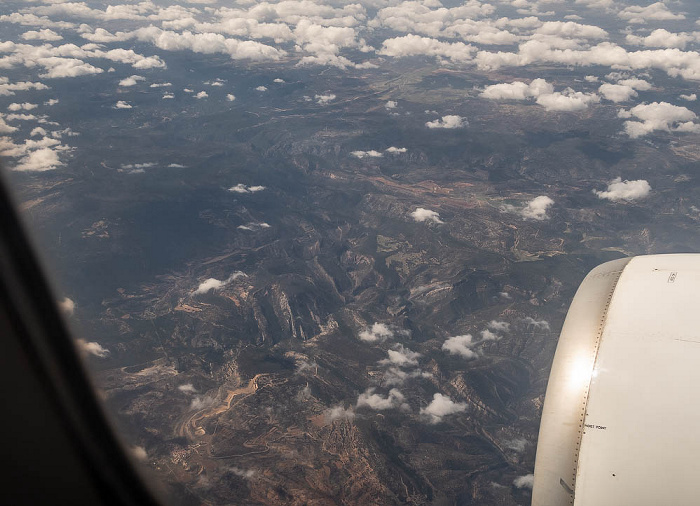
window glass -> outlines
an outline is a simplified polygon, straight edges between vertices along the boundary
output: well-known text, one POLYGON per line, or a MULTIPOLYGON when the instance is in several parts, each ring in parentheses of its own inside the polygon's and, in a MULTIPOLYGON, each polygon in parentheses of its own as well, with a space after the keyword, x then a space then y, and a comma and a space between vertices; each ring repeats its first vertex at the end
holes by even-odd
POLYGON ((695 1, 529 0, 352 0, 9 1, 0 3, 0 154, 18 201, 59 288, 58 298, 107 408, 129 441, 129 450, 174 490, 173 499, 187 504, 523 504, 529 502, 541 407, 558 334, 573 294, 587 272, 601 262, 630 255, 700 250, 698 174, 699 5, 695 1))

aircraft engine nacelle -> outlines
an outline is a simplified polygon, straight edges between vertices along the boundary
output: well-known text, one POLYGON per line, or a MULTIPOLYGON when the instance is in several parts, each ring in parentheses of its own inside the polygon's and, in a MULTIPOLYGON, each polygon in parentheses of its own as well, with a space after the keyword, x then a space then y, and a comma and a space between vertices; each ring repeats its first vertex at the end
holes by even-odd
POLYGON ((700 501, 698 488, 700 443, 700 254, 674 254, 632 257, 608 262, 592 270, 582 283, 573 300, 562 330, 549 379, 540 428, 535 469, 532 506, 698 505, 700 501))

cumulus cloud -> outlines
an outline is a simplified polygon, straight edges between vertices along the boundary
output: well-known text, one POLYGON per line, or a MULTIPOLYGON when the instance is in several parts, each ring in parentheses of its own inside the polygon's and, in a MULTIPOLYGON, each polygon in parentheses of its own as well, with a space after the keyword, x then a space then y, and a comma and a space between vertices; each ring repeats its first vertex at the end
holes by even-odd
POLYGON ((67 297, 63 297, 65 298, 58 303, 59 308, 69 316, 74 314, 75 304, 75 302, 71 299, 67 297))
POLYGON ((468 125, 468 121, 463 117, 456 115, 446 115, 439 119, 438 119, 424 123, 428 128, 433 129, 453 129, 466 127, 468 125))
POLYGON ((209 96, 207 92, 205 91, 201 91, 197 93, 193 96, 197 99, 203 99, 208 97, 209 96))
POLYGON ((134 86, 139 82, 141 81, 145 81, 146 78, 142 76, 137 75, 133 75, 119 81, 119 86, 125 87, 129 87, 134 86))
POLYGON ((616 103, 628 101, 632 98, 637 97, 638 93, 630 86, 626 85, 605 83, 598 88, 599 93, 606 99, 616 103))
POLYGON ((432 400, 427 407, 421 408, 420 413, 428 418, 429 423, 434 424, 441 422, 445 416, 467 411, 467 403, 457 403, 451 400, 450 398, 439 393, 435 393, 432 400))
POLYGON ((119 109, 132 109, 133 107, 132 105, 125 101, 119 101, 115 104, 114 108, 119 109))
POLYGON ((228 189, 228 191, 235 193, 243 194, 247 194, 254 193, 265 190, 267 188, 264 186, 256 185, 250 186, 240 183, 228 189))
POLYGON ((140 461, 144 461, 148 459, 148 454, 144 447, 140 446, 133 446, 131 449, 131 453, 135 459, 136 459, 140 461))
POLYGON ((516 477, 512 484, 519 489, 532 489, 534 482, 534 474, 529 474, 525 475, 516 477))
POLYGON ((214 404, 215 399, 210 396, 206 396, 202 397, 198 396, 191 401, 189 408, 191 410, 200 410, 209 407, 214 404))
POLYGON ((532 327, 539 330, 543 330, 550 331, 550 323, 545 320, 537 320, 531 317, 526 317, 522 320, 527 326, 532 327))
POLYGON ((355 150, 357 151, 352 151, 350 154, 355 157, 362 159, 363 158, 374 158, 383 157, 382 153, 375 150, 371 150, 367 151, 355 150))
POLYGON ((375 410, 399 409, 403 411, 409 411, 410 409, 409 405, 405 402, 405 397, 399 390, 394 388, 390 390, 387 396, 382 396, 381 394, 375 393, 375 388, 368 388, 365 392, 361 393, 358 397, 356 405, 357 409, 364 407, 375 410))
POLYGON ((621 201, 628 201, 638 200, 647 197, 651 191, 651 187, 646 180, 622 180, 619 176, 609 183, 605 191, 592 190, 601 199, 606 199, 614 202, 621 201))
POLYGON ((395 332, 387 325, 383 323, 375 322, 372 326, 362 331, 359 335, 359 339, 366 342, 382 342, 393 337, 395 332))
POLYGON ((527 84, 523 82, 504 83, 487 86, 479 95, 483 98, 494 100, 523 100, 534 99, 537 104, 550 111, 577 111, 587 108, 589 104, 598 102, 599 98, 596 94, 577 92, 569 87, 560 92, 555 92, 553 86, 544 79, 538 78, 527 84))
POLYGON ((334 94, 330 94, 320 95, 318 94, 313 97, 316 99, 317 103, 321 105, 325 105, 336 99, 336 95, 334 94))
POLYGON ((32 110, 38 107, 38 105, 37 104, 27 103, 10 103, 7 108, 9 111, 32 110))
POLYGON ((691 94, 681 94, 679 98, 686 101, 696 101, 697 99, 697 94, 693 93, 691 94))
POLYGON ((355 418, 355 414, 352 406, 346 409, 343 405, 339 405, 328 409, 323 413, 325 423, 331 423, 337 420, 347 420, 351 421, 355 418))
POLYGON ((419 207, 409 215, 417 222, 431 222, 439 224, 445 223, 439 218, 439 213, 431 210, 419 207))
POLYGON ((528 202, 524 208, 520 210, 519 214, 524 218, 538 221, 542 221, 548 219, 547 211, 550 206, 554 204, 554 202, 549 196, 538 196, 528 202))
POLYGON ((198 288, 193 292, 193 295, 203 294, 212 291, 217 291, 221 289, 228 284, 237 279, 241 277, 246 277, 246 274, 240 271, 237 271, 232 274, 225 280, 219 280, 215 278, 209 278, 199 284, 198 288))
POLYGON ((391 110, 396 108, 397 106, 397 102, 395 101, 390 101, 392 100, 385 102, 385 107, 387 110, 391 110))
POLYGON ((21 82, 11 83, 7 77, 0 76, 0 96, 14 96, 16 91, 37 90, 45 90, 50 88, 46 85, 39 82, 29 82, 25 81, 21 82))
POLYGON ((666 102, 655 102, 650 104, 640 104, 632 108, 628 111, 624 110, 619 111, 618 116, 624 118, 635 118, 640 121, 629 120, 625 122, 624 127, 625 131, 630 138, 637 138, 646 135, 654 131, 677 132, 700 132, 700 125, 694 121, 697 117, 693 111, 681 106, 676 106, 666 102))
POLYGON ((227 100, 232 102, 233 101, 237 98, 232 94, 227 94, 226 97, 227 100))
POLYGON ((261 85, 255 88, 256 91, 263 92, 267 91, 267 87, 261 85))
POLYGON ((77 339, 76 342, 78 349, 82 354, 87 355, 91 355, 95 356, 99 358, 106 358, 110 355, 110 351, 98 343, 96 342, 89 342, 83 339, 77 339))
POLYGON ((50 147, 43 147, 30 152, 19 160, 19 162, 12 169, 16 171, 37 172, 41 172, 55 169, 63 164, 60 160, 58 152, 50 147))
POLYGON ((247 231, 256 231, 262 229, 267 229, 272 227, 268 223, 264 222, 250 222, 245 225, 239 225, 236 229, 247 231))
POLYGON ((401 367, 410 367, 418 365, 418 358, 421 357, 421 354, 404 347, 402 344, 397 344, 393 349, 387 350, 388 358, 379 361, 379 365, 393 365, 401 367))
POLYGON ((495 341, 500 339, 501 337, 496 333, 488 329, 487 329, 480 331, 480 334, 482 341, 495 341))
POLYGON ((526 449, 528 442, 526 439, 520 438, 514 438, 516 439, 509 440, 504 442, 504 446, 508 449, 512 450, 518 453, 522 452, 526 449))
POLYGON ((428 56, 435 57, 453 62, 469 62, 472 58, 472 54, 476 51, 476 47, 460 42, 444 42, 435 38, 425 37, 413 34, 410 34, 405 36, 392 38, 383 41, 379 54, 389 56, 398 57, 421 56, 428 56))
POLYGON ((442 345, 442 350, 447 352, 452 355, 457 355, 469 359, 477 358, 479 355, 477 351, 472 348, 476 345, 471 334, 467 334, 465 335, 459 335, 448 338, 442 345))
POLYGON ((392 386, 399 386, 404 384, 408 379, 421 377, 426 378, 433 377, 430 373, 419 370, 421 369, 416 369, 407 371, 403 370, 398 367, 392 366, 387 369, 384 373, 382 384, 387 387, 392 386))
POLYGON ((680 13, 674 13, 670 11, 665 3, 661 2, 657 2, 644 7, 635 5, 627 7, 618 12, 618 17, 634 24, 644 24, 648 21, 671 20, 680 20, 685 19, 685 15, 680 13))
POLYGON ((661 28, 652 31, 648 36, 644 37, 628 34, 625 40, 631 44, 642 45, 646 47, 667 48, 675 48, 684 49, 687 44, 696 40, 694 35, 687 33, 673 33, 661 28))
POLYGON ((386 152, 393 154, 399 154, 407 152, 407 148, 403 147, 401 147, 401 148, 392 146, 390 147, 385 149, 386 152))
POLYGON ((487 327, 491 330, 498 332, 508 332, 510 329, 510 323, 504 321, 492 320, 487 324, 487 327))
POLYGON ((51 29, 46 28, 35 31, 28 31, 22 34, 22 39, 27 40, 54 41, 62 40, 63 37, 51 29))
POLYGON ((184 393, 195 393, 197 392, 196 388, 191 384, 193 383, 186 383, 188 384, 184 384, 177 387, 179 391, 183 392, 184 393))

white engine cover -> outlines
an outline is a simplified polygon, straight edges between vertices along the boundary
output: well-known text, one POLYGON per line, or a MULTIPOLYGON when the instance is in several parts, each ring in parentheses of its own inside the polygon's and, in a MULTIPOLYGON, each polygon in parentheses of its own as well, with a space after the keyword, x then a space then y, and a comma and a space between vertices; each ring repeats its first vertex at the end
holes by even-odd
POLYGON ((532 506, 698 505, 700 500, 697 483, 700 440, 697 432, 700 428, 700 254, 676 254, 633 257, 606 263, 591 271, 581 285, 571 305, 557 347, 544 405, 537 451, 532 506))

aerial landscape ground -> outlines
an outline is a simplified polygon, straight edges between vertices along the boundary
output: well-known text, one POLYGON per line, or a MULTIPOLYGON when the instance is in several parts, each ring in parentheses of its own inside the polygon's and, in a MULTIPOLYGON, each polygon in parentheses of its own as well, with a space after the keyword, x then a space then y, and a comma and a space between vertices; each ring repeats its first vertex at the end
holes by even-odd
MULTIPOLYGON (((342 4, 344 14, 364 8, 373 29, 335 55, 353 63, 368 57, 371 65, 353 67, 305 45, 314 60, 305 65, 291 49, 274 61, 249 59, 139 35, 106 37, 98 25, 118 34, 149 22, 172 28, 175 17, 147 18, 176 2, 121 2, 142 9, 135 14, 107 17, 104 2, 62 4, 9 2, 0 11, 8 42, 0 42, 1 148, 21 207, 35 234, 98 390, 130 448, 162 482, 172 504, 455 504, 504 505, 528 504, 542 402, 559 331, 575 291, 588 270, 605 261, 635 254, 700 251, 699 137, 695 113, 693 63, 635 65, 538 59, 516 67, 468 65, 442 46, 398 54, 381 30, 399 32, 380 13, 400 3, 342 4), (26 30, 61 31, 60 52, 34 55, 26 30), (52 58, 89 60, 103 71, 65 73, 52 58), (117 40, 139 57, 94 56, 117 40)), ((603 28, 614 38, 645 37, 655 26, 635 24, 634 9, 602 1, 610 16, 584 2, 496 2, 492 17, 514 15, 554 47, 585 51, 603 28), (559 42, 543 29, 560 16, 589 29, 562 29, 559 42), (557 10, 557 15, 537 13, 537 7, 557 10), (535 11, 515 13, 521 3, 535 11)), ((658 3, 656 23, 691 36, 694 6, 658 3)), ((189 14, 218 15, 213 2, 182 2, 189 14)), ((491 15, 487 2, 465 2, 481 12, 462 17, 491 15)))

